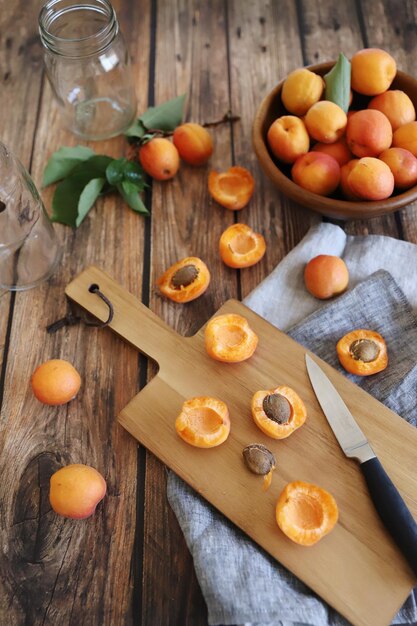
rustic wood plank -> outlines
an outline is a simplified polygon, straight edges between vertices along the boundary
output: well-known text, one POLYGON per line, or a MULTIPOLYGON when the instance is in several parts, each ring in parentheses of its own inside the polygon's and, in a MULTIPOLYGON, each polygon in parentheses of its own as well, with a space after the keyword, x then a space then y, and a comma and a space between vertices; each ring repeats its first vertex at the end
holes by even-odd
MULTIPOLYGON (((156 278, 172 263, 186 256, 193 255, 201 257, 209 266, 212 278, 209 289, 204 296, 189 304, 179 305, 162 299, 152 290, 150 307, 161 317, 182 334, 193 334, 226 298, 237 295, 237 279, 233 272, 222 265, 218 253, 218 242, 221 232, 233 222, 233 214, 210 200, 207 189, 208 169, 225 169, 232 164, 229 126, 219 126, 212 130, 214 153, 208 165, 194 168, 183 163, 176 178, 166 183, 153 183, 152 224, 151 290, 154 286, 156 278)), ((157 35, 157 52, 155 74, 155 104, 183 93, 187 94, 187 120, 201 122, 219 119, 229 108, 227 53, 224 3, 220 0, 201 2, 189 0, 158 3, 157 35)), ((180 529, 174 525, 174 517, 166 501, 165 469, 155 458, 148 459, 145 510, 144 590, 142 620, 144 626, 183 624, 203 625, 207 623, 206 608, 196 581, 191 559, 180 529)))
MULTIPOLYGON (((43 81, 43 69, 41 55, 41 46, 37 36, 37 8, 36 3, 29 6, 22 0, 11 3, 0 0, 0 77, 2 109, 1 141, 11 149, 26 167, 30 167, 33 142, 33 135, 39 108, 39 99, 43 81), (20 24, 20 28, 16 29, 15 24, 20 24)), ((10 293, 2 293, 0 288, 0 364, 2 364, 11 304, 14 299, 10 293)))
MULTIPOLYGON (((417 4, 412 0, 407 0, 399 4, 391 0, 386 0, 376 3, 371 0, 364 0, 361 4, 362 20, 364 25, 367 47, 376 47, 384 49, 394 57, 400 70, 407 72, 417 78, 415 60, 417 53, 417 32, 415 26, 417 22, 417 4)), ((411 242, 417 243, 417 201, 398 212, 396 216, 401 236, 411 242)))
POLYGON ((303 237, 311 224, 319 222, 320 216, 291 202, 277 190, 261 170, 252 146, 251 131, 253 120, 258 106, 270 90, 291 71, 303 65, 302 51, 299 43, 293 40, 288 47, 288 33, 299 31, 295 3, 287 3, 285 9, 277 3, 263 2, 252 3, 235 1, 227 3, 228 17, 231 72, 231 94, 232 110, 237 110, 242 120, 233 135, 235 162, 249 169, 254 175, 256 183, 254 196, 244 209, 236 213, 235 220, 249 224, 256 232, 261 232, 266 239, 267 251, 261 262, 240 272, 241 290, 243 297, 248 294, 303 237))
MULTIPOLYGON (((2 545, 8 549, 1 563, 0 622, 14 624, 130 624, 134 622, 132 607, 133 573, 129 566, 133 555, 136 515, 137 444, 116 422, 116 415, 138 388, 138 353, 106 331, 79 326, 63 330, 52 336, 46 335, 44 326, 65 313, 64 288, 74 274, 93 261, 115 276, 134 293, 141 294, 144 241, 144 220, 114 196, 99 201, 78 231, 61 226, 57 229, 65 247, 61 268, 49 282, 34 290, 17 295, 11 332, 11 346, 6 375, 1 434, 2 511, 1 524, 2 545), (71 462, 82 462, 96 467, 107 479, 108 494, 92 519, 79 522, 60 518, 51 511, 48 500, 49 476, 60 466, 71 462), (44 407, 34 398, 29 388, 29 376, 39 362, 54 357, 70 359, 82 374, 83 386, 78 398, 64 407, 44 407)), ((114 3, 134 60, 140 110, 146 108, 148 80, 149 24, 149 2, 138 4, 122 0, 114 3)), ((81 143, 63 130, 57 107, 52 103, 50 88, 44 90, 35 143, 32 174, 39 186, 47 157, 60 146, 81 143)), ((98 152, 119 156, 127 146, 124 138, 90 144, 98 152)), ((46 205, 50 206, 52 189, 43 193, 46 205)), ((24 103, 32 102, 27 92, 24 103)))

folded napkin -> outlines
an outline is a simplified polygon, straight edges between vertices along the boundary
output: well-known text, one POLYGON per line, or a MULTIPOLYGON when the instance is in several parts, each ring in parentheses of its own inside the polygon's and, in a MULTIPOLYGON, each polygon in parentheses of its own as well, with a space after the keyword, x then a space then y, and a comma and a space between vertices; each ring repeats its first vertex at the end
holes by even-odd
MULTIPOLYGON (((302 241, 246 299, 245 304, 342 372, 412 424, 417 425, 417 322, 413 309, 417 309, 417 246, 383 236, 349 237, 339 227, 324 223, 313 227, 302 241), (351 329, 360 327, 376 330, 386 339, 389 353, 389 366, 383 375, 363 378, 348 374, 340 367, 335 351, 336 341, 351 329), (342 256, 349 267, 350 277, 349 291, 328 303, 316 300, 306 292, 303 280, 304 265, 311 258, 321 253, 342 256)), ((168 479, 168 499, 177 517, 194 560, 195 570, 207 604, 210 624, 256 624, 260 626, 345 626, 347 622, 300 581, 261 549, 171 472, 168 479)), ((394 619, 393 624, 417 624, 417 594, 415 589, 394 619)))

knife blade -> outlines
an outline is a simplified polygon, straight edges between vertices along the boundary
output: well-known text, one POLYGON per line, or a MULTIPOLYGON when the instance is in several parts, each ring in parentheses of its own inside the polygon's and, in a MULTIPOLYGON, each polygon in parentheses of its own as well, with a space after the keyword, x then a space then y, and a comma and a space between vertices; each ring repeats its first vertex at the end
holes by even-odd
POLYGON ((359 461, 372 501, 381 520, 408 562, 417 577, 417 525, 412 515, 400 494, 387 474, 368 441, 335 387, 320 367, 307 353, 305 357, 308 376, 316 396, 326 418, 340 446, 347 457, 353 458, 359 461))

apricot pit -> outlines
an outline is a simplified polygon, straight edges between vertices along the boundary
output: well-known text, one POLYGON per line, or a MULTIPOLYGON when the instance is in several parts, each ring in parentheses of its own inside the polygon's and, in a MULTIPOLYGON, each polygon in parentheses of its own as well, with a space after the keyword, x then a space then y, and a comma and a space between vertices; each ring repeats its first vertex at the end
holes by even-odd
POLYGON ((244 462, 249 470, 255 474, 264 476, 264 484, 263 489, 267 490, 271 483, 272 477, 272 473, 276 467, 276 462, 275 457, 271 451, 267 447, 262 444, 256 444, 250 444, 244 448, 243 453, 244 462))

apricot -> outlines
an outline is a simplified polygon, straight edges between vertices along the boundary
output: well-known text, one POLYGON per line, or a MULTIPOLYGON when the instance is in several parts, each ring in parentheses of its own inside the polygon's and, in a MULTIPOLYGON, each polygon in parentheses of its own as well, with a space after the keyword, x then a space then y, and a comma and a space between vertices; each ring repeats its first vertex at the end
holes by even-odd
POLYGON ((392 146, 397 147, 403 148, 409 150, 417 158, 417 121, 413 121, 400 127, 394 132, 392 146))
POLYGON ((344 292, 347 288, 349 280, 349 274, 348 269, 342 258, 336 256, 321 254, 311 259, 306 265, 304 272, 304 280, 307 290, 314 296, 319 299, 327 299, 344 292))
POLYGON ((309 151, 310 142, 310 138, 304 123, 300 118, 289 115, 285 115, 275 120, 270 127, 267 134, 267 141, 270 148, 275 157, 286 163, 294 163, 297 158, 309 151))
POLYGON ((251 266, 259 262, 265 253, 266 246, 264 237, 260 234, 255 232, 246 224, 237 223, 230 226, 221 234, 219 245, 221 260, 230 267, 235 268, 243 268, 251 266))
POLYGON ((83 464, 71 464, 60 469, 51 476, 50 483, 50 492, 49 496, 52 509, 58 514, 65 517, 76 519, 83 519, 92 515, 95 511, 97 505, 104 497, 106 493, 106 482, 102 475, 94 468, 83 464))
POLYGON ((209 173, 208 186, 210 195, 221 205, 231 210, 239 210, 246 206, 253 194, 254 188, 254 179, 250 172, 245 168, 239 166, 235 166, 228 169, 226 172, 220 173, 213 171, 209 173))
POLYGON ((201 296, 208 288, 210 281, 210 273, 206 264, 200 259, 196 257, 186 257, 169 267, 162 276, 157 279, 157 284, 161 293, 176 302, 181 303, 189 302, 201 296))
POLYGON ((334 192, 339 185, 340 177, 340 169, 339 165, 335 159, 327 154, 312 151, 299 157, 294 164, 291 171, 292 178, 295 183, 307 190, 320 195, 327 196, 334 192))
POLYGON ((279 527, 286 536, 296 543, 305 546, 310 546, 315 544, 332 530, 338 521, 338 506, 333 496, 327 491, 319 486, 301 481, 293 481, 286 486, 280 495, 276 507, 276 520, 279 527))
POLYGON ((337 355, 341 364, 346 371, 361 376, 366 376, 374 374, 384 370, 388 364, 388 357, 386 344, 382 336, 378 333, 374 331, 365 329, 358 329, 348 333, 339 340, 336 346, 337 355))
POLYGON ((226 404, 222 401, 218 399, 209 397, 194 397, 184 402, 180 413, 176 419, 175 424, 175 428, 178 435, 189 444, 201 448, 209 448, 217 446, 223 443, 229 435, 230 431, 230 423, 229 412, 226 404))
POLYGON ((34 394, 39 401, 49 405, 59 405, 64 404, 76 397, 81 385, 81 379, 79 374, 72 364, 65 360, 59 359, 53 359, 45 362, 37 367, 31 378, 31 384, 34 394))
POLYGON ((138 155, 140 163, 144 171, 153 178, 161 181, 173 178, 179 169, 180 161, 178 150, 172 142, 166 138, 160 137, 156 137, 140 147, 138 155))
POLYGON ((373 157, 365 157, 360 159, 353 166, 347 177, 347 182, 353 194, 362 199, 369 200, 381 200, 389 197, 392 193, 394 189, 394 177, 388 165, 381 160, 373 157))
POLYGON ((270 437, 276 439, 282 439, 289 436, 304 424, 307 414, 304 403, 294 390, 287 386, 280 386, 271 390, 262 390, 255 393, 252 399, 252 416, 256 424, 260 430, 270 437))
POLYGON ((386 115, 391 124, 393 131, 403 125, 413 121, 416 119, 416 114, 414 106, 410 98, 404 91, 398 90, 389 90, 372 98, 368 105, 368 108, 378 110, 386 115))
POLYGON ((365 109, 357 112, 349 118, 346 130, 346 138, 348 146, 354 155, 360 157, 376 157, 384 150, 391 146, 393 136, 391 124, 386 116, 378 110, 370 109, 365 109))
POLYGON ((210 357, 216 360, 229 363, 241 362, 251 357, 256 349, 258 342, 258 337, 251 328, 247 320, 242 316, 235 314, 223 314, 213 317, 207 324, 205 330, 205 344, 206 350, 210 357))
POLYGON ((282 101, 287 111, 298 116, 303 116, 309 109, 312 105, 319 101, 322 95, 325 85, 323 78, 306 68, 303 68, 295 70, 289 74, 284 82, 282 89, 281 96, 282 101))
POLYGON ((348 199, 353 200, 358 200, 358 195, 354 194, 348 182, 348 178, 351 171, 354 166, 360 159, 352 159, 341 167, 340 174, 340 188, 344 196, 348 199))
POLYGON ((385 162, 389 167, 394 177, 394 186, 400 189, 405 189, 417 184, 417 158, 409 151, 403 148, 393 147, 384 151, 379 155, 379 159, 385 162))
POLYGON ((213 142, 210 133, 201 125, 194 123, 185 123, 176 128, 173 135, 173 141, 181 158, 189 164, 197 166, 204 164, 210 157, 213 151, 213 142))
POLYGON ((349 149, 344 138, 341 139, 331 144, 321 143, 322 142, 316 143, 312 149, 312 151, 318 151, 327 154, 335 159, 338 163, 340 167, 349 162, 352 158, 352 154, 349 149))
POLYGON ((310 136, 317 141, 323 143, 333 143, 340 139, 344 133, 347 123, 347 117, 343 109, 336 104, 330 101, 323 100, 313 105, 308 111, 304 119, 305 125, 310 136))
POLYGON ((351 58, 351 85, 354 91, 367 96, 374 96, 382 93, 388 90, 396 74, 396 63, 392 56, 382 49, 374 48, 361 49, 351 58))

